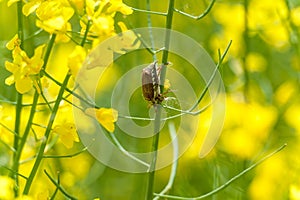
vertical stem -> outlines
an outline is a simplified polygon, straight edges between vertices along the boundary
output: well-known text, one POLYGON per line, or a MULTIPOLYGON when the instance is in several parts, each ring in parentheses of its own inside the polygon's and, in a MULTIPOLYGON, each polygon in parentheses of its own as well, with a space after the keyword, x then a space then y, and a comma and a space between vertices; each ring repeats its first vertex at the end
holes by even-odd
MULTIPOLYGON (((35 91, 29 117, 26 126, 24 133, 20 142, 18 145, 18 147, 15 152, 15 156, 13 162, 12 170, 15 174, 16 177, 18 175, 16 175, 19 169, 19 163, 22 152, 23 149, 27 140, 31 127, 34 116, 36 112, 36 108, 38 100, 39 94, 37 91, 35 91)), ((49 57, 55 40, 55 35, 52 35, 51 39, 48 45, 44 58, 44 63, 43 68, 45 69, 48 62, 49 57)))
MULTIPOLYGON (((50 117, 44 136, 44 138, 42 142, 35 161, 34 165, 28 178, 24 189, 23 194, 26 195, 28 194, 34 178, 38 170, 40 164, 42 160, 49 136, 51 132, 54 121, 59 108, 60 103, 63 98, 64 91, 66 90, 68 82, 71 76, 71 72, 68 72, 62 84, 60 89, 56 100, 52 111, 50 117)), ((88 33, 91 24, 90 20, 87 25, 85 34, 81 43, 81 46, 84 46, 88 33)), ((49 53, 47 50, 46 55, 48 55, 46 62, 48 60, 50 54, 50 50, 49 53)), ((55 35, 53 35, 54 37, 52 38, 54 43, 55 39, 55 35)))
MULTIPOLYGON (((13 161, 14 163, 18 162, 17 157, 17 152, 19 148, 19 141, 20 133, 19 135, 21 119, 22 105, 22 94, 18 93, 17 94, 17 103, 15 113, 16 113, 15 118, 15 124, 14 131, 15 133, 14 138, 13 149, 15 150, 13 154, 13 161)), ((11 175, 15 182, 15 185, 14 190, 15 196, 18 196, 18 190, 19 184, 18 175, 18 169, 19 168, 15 169, 11 175)))
POLYGON ((83 47, 86 41, 86 39, 88 35, 89 30, 91 26, 91 20, 88 20, 86 27, 86 29, 82 40, 80 46, 82 46, 83 47))
POLYGON ((244 0, 244 37, 245 47, 243 60, 244 76, 244 95, 246 100, 247 100, 249 84, 249 72, 248 72, 246 64, 247 64, 247 56, 249 48, 249 36, 248 31, 249 33, 248 26, 248 0, 244 0))
POLYGON ((165 42, 165 46, 164 44, 165 49, 163 52, 162 61, 163 65, 162 66, 160 78, 160 84, 161 82, 160 89, 161 93, 163 93, 164 87, 164 83, 166 75, 166 67, 168 64, 168 51, 170 44, 170 38, 172 25, 174 6, 175 0, 170 0, 169 3, 168 13, 166 21, 166 29, 165 42))
POLYGON ((35 161, 34 165, 30 174, 28 178, 24 189, 23 194, 26 195, 28 194, 34 178, 37 172, 39 166, 42 160, 45 148, 46 147, 49 136, 52 129, 52 126, 54 122, 57 112, 59 108, 60 103, 62 99, 64 91, 67 86, 67 84, 71 75, 69 72, 66 76, 60 89, 51 114, 50 117, 44 136, 44 138, 42 142, 35 161))
MULTIPOLYGON (((147 191, 146 196, 147 194, 146 199, 148 200, 152 200, 153 198, 154 186, 155 170, 157 158, 157 152, 158 148, 160 131, 161 115, 161 106, 157 105, 153 105, 156 107, 156 112, 154 124, 154 134, 152 144, 151 152, 153 153, 152 160, 150 166, 150 170, 149 174, 147 191)), ((168 12, 166 22, 166 26, 165 45, 165 49, 163 52, 162 63, 163 63, 161 71, 160 80, 161 85, 160 86, 160 91, 163 92, 164 87, 163 87, 165 79, 166 73, 166 68, 168 60, 168 51, 170 43, 170 38, 172 23, 174 7, 174 4, 175 0, 170 0, 169 3, 168 12)))
MULTIPOLYGON (((16 152, 18 149, 19 144, 19 140, 20 134, 19 135, 21 119, 22 105, 22 94, 18 93, 17 94, 17 100, 16 111, 14 132, 15 132, 13 147, 14 149, 13 159, 14 163, 16 160, 16 156, 17 156, 16 152)), ((22 49, 24 39, 22 11, 22 7, 23 5, 22 1, 18 1, 17 4, 17 9, 18 29, 18 38, 20 39, 21 43, 21 47, 22 49)), ((18 196, 18 170, 16 170, 14 174, 11 175, 15 181, 15 186, 14 188, 15 196, 18 196)))
MULTIPOLYGON (((149 35, 151 43, 151 48, 153 52, 155 49, 153 36, 152 27, 151 15, 149 12, 147 15, 147 25, 149 29, 149 35)), ((150 11, 151 11, 150 0, 147 0, 146 5, 147 10, 150 11)), ((157 58, 156 54, 153 54, 153 61, 157 60, 157 58)))

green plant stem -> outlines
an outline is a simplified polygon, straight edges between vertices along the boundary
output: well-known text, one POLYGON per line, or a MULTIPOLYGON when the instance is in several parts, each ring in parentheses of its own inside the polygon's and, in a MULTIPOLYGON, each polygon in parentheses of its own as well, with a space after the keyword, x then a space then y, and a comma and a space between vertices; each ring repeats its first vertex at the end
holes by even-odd
MULTIPOLYGON (((169 191, 172 187, 175 179, 178 163, 178 158, 177 160, 179 153, 179 149, 178 140, 176 132, 176 129, 174 123, 171 122, 167 125, 169 125, 169 130, 172 143, 173 149, 173 160, 170 175, 169 180, 167 184, 163 190, 159 193, 159 195, 163 195, 169 191)), ((157 196, 152 200, 157 200, 161 197, 157 196)))
POLYGON ((50 40, 46 51, 44 57, 44 64, 42 68, 44 69, 42 70, 45 70, 49 59, 50 55, 52 49, 56 38, 56 34, 52 34, 54 35, 51 35, 51 39, 50 40))
POLYGON ((80 44, 80 46, 82 46, 83 47, 86 41, 90 27, 91 27, 91 20, 88 20, 86 27, 86 29, 82 40, 80 44))
MULTIPOLYGON (((66 88, 66 91, 73 95, 75 97, 79 99, 86 104, 91 107, 99 108, 99 106, 98 106, 94 103, 92 103, 87 100, 83 98, 78 94, 68 88, 66 88)), ((54 82, 56 84, 61 87, 62 85, 63 84, 58 81, 45 71, 42 73, 48 78, 54 82)))
POLYGON ((59 181, 60 183, 59 178, 57 182, 54 180, 46 170, 44 170, 44 172, 50 180, 58 189, 59 190, 68 198, 72 200, 76 200, 78 199, 74 197, 67 193, 65 190, 59 183, 59 181))
MULTIPOLYGON (((18 149, 19 139, 20 133, 19 135, 21 120, 22 102, 22 94, 18 93, 17 94, 17 102, 16 109, 15 124, 14 131, 16 134, 14 137, 14 138, 13 148, 16 150, 18 149)), ((22 9, 23 3, 22 1, 18 1, 17 4, 17 10, 18 28, 18 38, 20 39, 21 43, 21 49, 23 45, 24 36, 23 27, 23 20, 22 9)), ((11 175, 15 181, 16 188, 15 186, 14 188, 15 196, 19 195, 18 194, 18 176, 15 174, 11 174, 11 175)), ((16 160, 16 152, 14 152, 13 156, 13 160, 16 160)), ((17 173, 19 172, 17 171, 16 171, 17 173)))
MULTIPOLYGON (((65 90, 67 90, 67 85, 69 80, 71 76, 71 72, 68 72, 60 88, 57 98, 53 107, 47 127, 45 132, 43 141, 42 142, 35 161, 34 165, 26 183, 23 193, 24 195, 28 194, 34 178, 38 170, 40 164, 44 156, 44 153, 47 143, 55 118, 59 108, 60 103, 63 99, 63 95, 65 90)), ((84 46, 88 33, 90 26, 90 20, 87 25, 85 34, 81 43, 81 46, 84 46)), ((49 56, 51 52, 48 52, 48 56, 46 61, 44 62, 48 61, 49 56)), ((55 36, 54 34, 53 41, 55 41, 55 36)))
POLYGON ((121 144, 116 137, 115 134, 110 134, 110 136, 115 144, 122 153, 130 158, 135 161, 141 164, 149 169, 150 165, 137 157, 136 157, 126 150, 121 144))
MULTIPOLYGON (((152 158, 150 165, 150 168, 148 182, 146 195, 146 199, 148 200, 152 200, 153 198, 155 171, 155 170, 157 158, 157 152, 158 148, 160 131, 161 117, 161 106, 159 105, 154 105, 156 108, 156 113, 154 123, 154 134, 152 143, 151 152, 153 153, 152 158)), ((160 82, 161 83, 164 83, 166 74, 166 68, 168 61, 168 51, 170 43, 170 37, 172 25, 174 6, 175 0, 170 0, 167 14, 166 23, 166 25, 165 46, 164 44, 165 50, 163 51, 162 62, 163 64, 161 69, 160 82)), ((163 84, 159 87, 162 94, 164 89, 163 84)))
MULTIPOLYGON (((17 160, 17 150, 19 149, 19 145, 20 133, 19 135, 21 121, 22 105, 22 99, 23 95, 19 93, 17 93, 17 103, 15 113, 16 113, 15 120, 14 133, 14 138, 13 149, 15 150, 13 154, 13 156, 14 164, 17 160)), ((16 187, 14 187, 15 196, 18 196, 18 177, 16 174, 12 173, 11 176, 15 181, 16 187)), ((15 172, 18 172, 18 169, 14 169, 15 172)))
POLYGON ((21 43, 21 48, 23 48, 24 35, 23 26, 23 15, 22 11, 23 3, 22 1, 18 1, 17 4, 17 10, 18 26, 18 38, 20 39, 21 43))
POLYGON ((213 73, 207 83, 199 98, 195 104, 187 111, 191 112, 192 111, 197 107, 204 97, 208 90, 221 66, 223 61, 229 50, 232 43, 232 41, 231 39, 227 46, 223 54, 221 56, 220 53, 220 49, 219 52, 219 60, 217 65, 213 73))
POLYGON ((248 21, 248 0, 244 0, 244 35, 243 33, 244 41, 245 45, 244 46, 245 50, 244 51, 243 61, 244 79, 244 86, 243 90, 245 99, 248 100, 249 81, 249 73, 247 69, 247 57, 249 49, 249 38, 248 21))
POLYGON ((175 8, 174 7, 174 11, 178 13, 191 18, 197 20, 199 20, 203 18, 209 13, 213 6, 215 2, 215 0, 212 0, 211 2, 204 12, 197 16, 194 16, 179 10, 175 8))
POLYGON ((61 87, 58 94, 55 104, 51 113, 49 121, 45 132, 43 141, 42 142, 35 161, 34 165, 26 183, 23 193, 24 195, 28 194, 34 178, 38 170, 38 168, 43 158, 44 151, 47 144, 47 143, 52 127, 53 124, 61 101, 66 87, 71 76, 71 75, 69 72, 65 77, 65 78, 61 87))
MULTIPOLYGON (((36 108, 38 101, 39 93, 36 91, 35 91, 33 99, 32 107, 31 108, 30 113, 26 127, 21 139, 20 143, 18 144, 18 148, 16 148, 14 147, 16 151, 12 168, 12 171, 18 173, 20 159, 22 152, 23 149, 27 140, 27 138, 31 129, 32 124, 34 116, 36 112, 36 108)), ((45 68, 48 62, 49 57, 55 40, 55 35, 53 35, 49 43, 44 57, 44 61, 43 68, 45 68)), ((17 106, 18 108, 18 104, 17 102, 17 106)), ((15 132, 16 134, 18 133, 16 132, 15 132)))
MULTIPOLYGON (((151 52, 154 52, 155 51, 155 47, 153 35, 152 26, 151 14, 149 13, 147 13, 147 25, 149 29, 149 35, 151 43, 151 52)), ((150 0, 146 0, 146 7, 148 11, 151 11, 151 5, 150 0)), ((153 55, 152 53, 153 57, 153 61, 156 61, 157 60, 157 56, 155 52, 153 55)))
POLYGON ((18 148, 16 150, 15 156, 13 164, 12 169, 14 172, 18 172, 19 167, 19 163, 23 148, 27 140, 27 137, 30 131, 31 127, 35 112, 36 112, 36 107, 39 95, 36 91, 34 94, 33 101, 33 103, 31 109, 27 124, 23 135, 19 145, 18 144, 18 148))
POLYGON ((131 8, 131 9, 137 12, 141 12, 151 14, 165 16, 167 16, 167 13, 165 13, 153 11, 140 9, 132 7, 131 8))
POLYGON ((259 160, 258 161, 235 176, 233 177, 225 183, 212 191, 200 196, 196 197, 185 197, 169 195, 165 195, 155 194, 157 196, 166 198, 170 199, 187 200, 198 200, 206 198, 211 196, 219 192, 229 186, 231 183, 247 173, 259 165, 279 152, 287 146, 287 144, 284 144, 277 149, 259 160))
POLYGON ((0 167, 9 171, 12 173, 17 175, 18 176, 19 176, 24 179, 27 180, 27 177, 23 175, 12 170, 12 169, 0 164, 0 167))

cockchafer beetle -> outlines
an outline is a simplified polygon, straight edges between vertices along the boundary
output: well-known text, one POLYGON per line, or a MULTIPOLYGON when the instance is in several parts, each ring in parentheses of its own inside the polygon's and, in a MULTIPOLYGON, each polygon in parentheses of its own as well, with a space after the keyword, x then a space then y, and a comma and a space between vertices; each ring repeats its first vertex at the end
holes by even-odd
POLYGON ((164 98, 160 92, 160 77, 159 73, 160 69, 158 69, 158 66, 157 61, 155 61, 143 69, 142 74, 142 89, 143 95, 145 100, 149 101, 152 105, 156 104, 160 104, 164 99, 164 98))

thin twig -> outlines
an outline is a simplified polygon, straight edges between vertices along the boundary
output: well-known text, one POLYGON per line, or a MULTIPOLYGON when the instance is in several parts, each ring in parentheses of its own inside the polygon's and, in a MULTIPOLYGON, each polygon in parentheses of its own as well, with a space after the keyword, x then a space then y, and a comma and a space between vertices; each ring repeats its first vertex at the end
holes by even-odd
POLYGON ((7 130, 10 132, 16 137, 20 140, 22 137, 21 137, 16 133, 14 133, 16 132, 12 130, 7 126, 1 122, 0 121, 0 126, 2 126, 7 130))
MULTIPOLYGON (((169 180, 166 186, 165 187, 159 194, 160 195, 166 194, 172 187, 175 179, 178 163, 178 154, 179 156, 178 149, 179 148, 178 141, 176 131, 174 123, 169 122, 171 123, 167 124, 169 125, 169 130, 173 147, 173 161, 170 175, 169 180)), ((156 200, 157 200, 161 197, 159 196, 157 196, 153 199, 156 200)))
POLYGON ((72 158, 84 152, 89 148, 87 147, 86 147, 81 150, 75 153, 66 155, 44 155, 43 158, 59 158, 57 159, 64 158, 72 158))
POLYGON ((274 155, 279 152, 287 146, 287 144, 284 144, 271 153, 267 155, 241 172, 235 176, 233 177, 225 183, 212 191, 200 196, 196 197, 184 197, 169 195, 165 195, 155 194, 155 196, 158 196, 171 199, 188 200, 198 200, 206 198, 211 196, 219 192, 227 187, 233 182, 253 169, 274 155))
MULTIPOLYGON (((50 199, 50 200, 54 200, 56 195, 59 190, 59 186, 58 188, 57 186, 53 194, 50 199)), ((58 173, 57 177, 58 175, 57 180, 57 184, 60 185, 60 174, 58 171, 58 173)))
POLYGON ((74 197, 67 193, 63 187, 51 177, 49 173, 45 170, 44 171, 44 172, 50 180, 59 190, 60 191, 67 197, 72 200, 76 200, 78 199, 74 197))
POLYGON ((19 176, 27 180, 29 178, 25 176, 7 167, 3 165, 0 165, 0 167, 1 167, 9 171, 15 175, 19 176))
POLYGON ((118 140, 114 134, 110 134, 111 137, 121 152, 125 154, 127 156, 141 164, 145 166, 149 169, 150 165, 142 160, 141 160, 128 152, 121 144, 118 140))
POLYGON ((143 12, 144 13, 158 15, 163 16, 167 16, 167 13, 153 11, 141 9, 136 8, 132 7, 131 8, 131 9, 137 12, 143 12))
POLYGON ((188 111, 191 111, 195 109, 202 100, 204 97, 209 88, 213 81, 220 67, 221 66, 224 59, 227 54, 232 43, 232 41, 231 39, 227 46, 223 54, 221 56, 219 51, 219 60, 217 65, 214 71, 206 85, 199 98, 197 101, 188 111))
MULTIPOLYGON (((83 98, 78 94, 68 88, 65 89, 65 90, 70 93, 75 97, 79 99, 91 107, 99 108, 99 106, 98 106, 94 103, 90 102, 83 98)), ((44 75, 50 79, 56 84, 61 87, 62 85, 62 83, 61 83, 54 78, 48 73, 45 71, 43 71, 44 75)))
POLYGON ((191 18, 197 20, 199 20, 203 18, 209 13, 213 6, 215 2, 215 0, 212 0, 208 7, 206 9, 203 13, 197 16, 193 16, 193 15, 186 13, 175 8, 174 7, 174 11, 178 13, 191 18))

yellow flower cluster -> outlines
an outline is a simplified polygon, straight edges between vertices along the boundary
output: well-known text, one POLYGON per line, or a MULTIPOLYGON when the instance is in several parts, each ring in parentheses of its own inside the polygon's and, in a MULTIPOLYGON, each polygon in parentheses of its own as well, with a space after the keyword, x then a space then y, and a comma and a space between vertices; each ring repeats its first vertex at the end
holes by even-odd
MULTIPOLYGON (((133 12, 133 11, 120 0, 106 0, 102 1, 90 0, 85 1, 86 6, 85 9, 85 13, 82 17, 80 23, 81 27, 81 33, 85 32, 88 23, 91 23, 90 32, 89 36, 98 38, 93 42, 95 43, 101 41, 106 38, 115 34, 114 25, 114 17, 117 11, 127 16, 133 12)), ((81 1, 73 1, 77 8, 81 7, 82 3, 81 1)))
POLYGON ((17 34, 7 45, 8 50, 12 50, 13 62, 5 61, 5 66, 8 71, 12 73, 11 77, 6 78, 5 82, 7 85, 11 85, 15 83, 16 89, 19 93, 24 94, 32 89, 33 85, 37 86, 37 80, 38 76, 37 76, 42 68, 44 62, 42 58, 43 50, 45 45, 41 45, 36 48, 33 57, 31 58, 28 57, 25 51, 20 48, 20 43, 17 34))
MULTIPOLYGON (((94 43, 96 44, 106 38, 115 34, 114 23, 114 17, 117 11, 125 15, 129 15, 133 12, 132 9, 123 3, 122 0, 106 0, 102 1, 96 0, 73 0, 69 1, 63 0, 52 0, 48 1, 36 0, 32 0, 24 4, 22 11, 26 17, 35 12, 37 17, 36 26, 42 29, 51 34, 53 33, 57 34, 56 41, 68 42, 71 38, 65 34, 72 31, 72 27, 69 21, 75 13, 79 15, 80 19, 81 32, 83 35, 86 30, 87 24, 91 24, 91 27, 89 27, 89 36, 93 37, 94 43)), ((8 0, 8 7, 19 0, 8 0)))
MULTIPOLYGON (((74 144, 80 141, 77 132, 71 109, 79 109, 88 116, 95 118, 104 129, 111 133, 115 132, 115 123, 118 118, 118 112, 111 108, 86 108, 87 105, 72 102, 72 97, 77 95, 78 99, 86 97, 79 97, 77 87, 74 83, 89 50, 104 39, 116 35, 115 27, 118 26, 122 32, 128 29, 122 21, 115 22, 116 12, 126 15, 133 13, 132 9, 119 0, 30 0, 22 2, 23 8, 18 7, 18 14, 26 16, 21 20, 31 23, 34 19, 34 24, 30 24, 36 32, 21 30, 8 42, 6 46, 12 55, 12 59, 5 61, 5 69, 11 73, 5 80, 5 84, 10 85, 15 84, 16 91, 21 94, 17 106, 6 104, 0 105, 0 141, 10 150, 14 153, 6 153, 14 159, 10 162, 0 164, 14 169, 17 174, 23 175, 29 178, 23 179, 11 172, 10 178, 6 176, 0 176, 0 199, 8 200, 13 199, 49 199, 56 187, 47 176, 37 176, 44 169, 51 171, 61 171, 61 183, 56 173, 48 173, 63 187, 75 188, 79 179, 85 179, 92 162, 90 156, 83 150, 77 150, 82 146, 74 144), (43 159, 50 154, 59 157, 64 157, 69 149, 71 153, 76 152, 77 157, 72 159, 79 163, 78 167, 74 168, 73 162, 67 162, 56 159, 43 159), (43 41, 45 34, 51 35, 50 40, 43 41), (28 54, 27 46, 34 50, 33 55, 28 54), (37 92, 34 97, 31 92, 34 88, 37 92), (15 117, 20 113, 15 114, 16 109, 20 111, 21 116, 15 117), (45 44, 35 47, 34 44, 41 44, 42 40, 45 44), (25 193, 27 183, 30 189, 25 193), (16 187, 20 195, 16 195, 15 191, 16 187), (34 179, 29 180, 32 174, 34 179), (40 38, 41 31, 44 35, 40 38), (71 74, 73 80, 69 80, 71 74), (47 50, 45 47, 48 42, 47 50), (35 163, 37 168, 33 167, 35 163), (21 195, 26 193, 30 195, 21 195)), ((137 48, 141 43, 136 41, 136 36, 133 32, 124 36, 109 49, 109 64, 113 59, 113 53, 125 53, 127 49, 137 48)), ((84 191, 74 191, 79 199, 86 198, 84 191)), ((7 0, 7 6, 11 5, 22 0, 7 0)))
POLYGON ((264 106, 257 103, 247 103, 230 97, 227 98, 226 117, 225 121, 224 130, 221 137, 221 142, 226 151, 242 159, 250 159, 254 157, 260 150, 264 144, 270 133, 277 119, 277 112, 276 108, 270 105, 268 106, 264 106))

